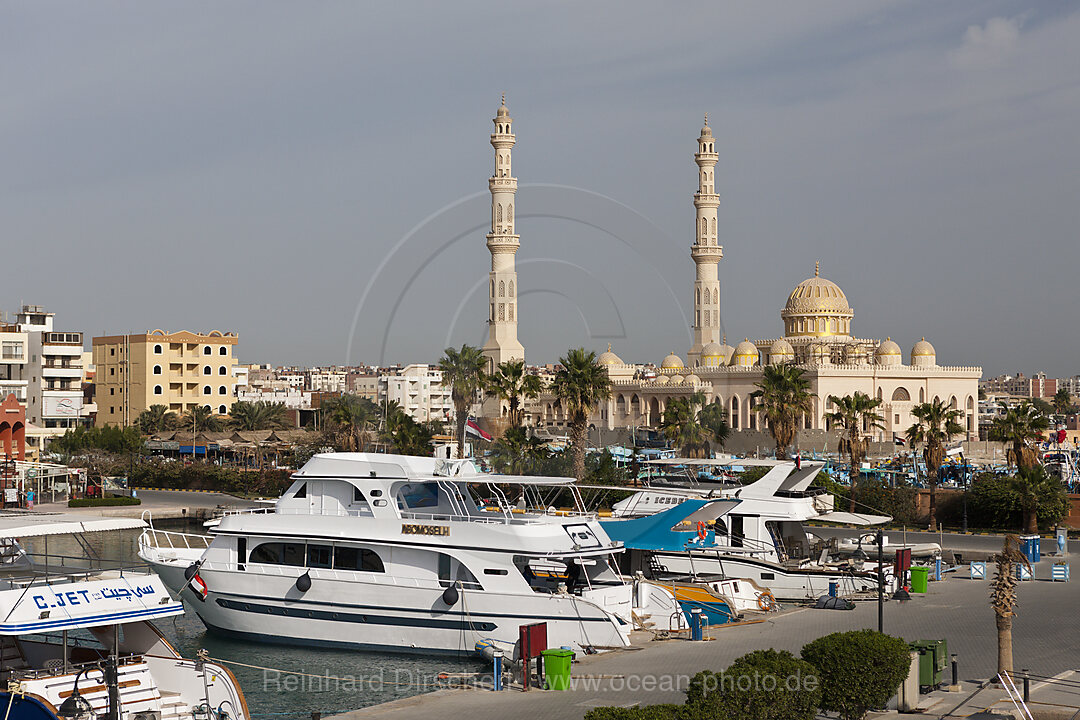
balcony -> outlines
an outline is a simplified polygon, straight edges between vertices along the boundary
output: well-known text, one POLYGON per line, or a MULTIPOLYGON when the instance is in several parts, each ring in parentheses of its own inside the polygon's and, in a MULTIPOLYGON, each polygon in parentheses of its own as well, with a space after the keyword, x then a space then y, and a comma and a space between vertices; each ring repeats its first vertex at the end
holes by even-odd
POLYGON ((79 367, 65 367, 58 365, 47 365, 43 365, 41 374, 43 378, 62 378, 81 379, 83 375, 83 369, 79 367))

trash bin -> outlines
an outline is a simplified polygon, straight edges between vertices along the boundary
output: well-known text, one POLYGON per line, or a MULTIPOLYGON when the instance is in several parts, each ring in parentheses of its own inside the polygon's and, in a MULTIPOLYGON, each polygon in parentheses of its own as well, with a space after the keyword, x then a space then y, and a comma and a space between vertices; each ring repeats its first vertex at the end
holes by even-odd
POLYGON ((920 689, 929 690, 935 689, 942 684, 947 663, 947 642, 943 639, 937 640, 921 640, 911 643, 910 647, 919 653, 919 681, 920 689))
POLYGON ((928 592, 928 586, 929 568, 925 567, 914 566, 910 568, 911 580, 911 592, 924 594, 928 592))
POLYGON ((572 659, 574 654, 572 650, 561 648, 542 650, 545 672, 545 679, 547 690, 569 690, 570 684, 572 659))

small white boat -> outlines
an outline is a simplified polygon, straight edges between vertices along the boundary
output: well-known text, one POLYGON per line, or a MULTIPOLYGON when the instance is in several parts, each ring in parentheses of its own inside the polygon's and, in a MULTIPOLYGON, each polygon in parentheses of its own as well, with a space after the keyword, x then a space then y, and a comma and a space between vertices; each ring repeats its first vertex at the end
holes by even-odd
MULTIPOLYGON (((5 720, 48 720, 105 717, 115 720, 249 720, 245 698, 229 669, 212 661, 184 659, 155 627, 152 621, 184 614, 183 605, 171 596, 161 579, 152 573, 118 566, 111 569, 94 568, 81 570, 50 554, 26 555, 27 566, 0 568, 0 682, 7 692, 0 692, 0 707, 6 708, 5 720)), ((142 521, 120 518, 92 518, 60 513, 0 513, 0 534, 24 539, 105 531, 144 528, 142 521)))
MULTIPOLYGON (((896 551, 902 549, 911 549, 912 557, 917 558, 925 558, 936 557, 942 553, 942 548, 940 544, 932 542, 916 543, 893 542, 888 535, 883 535, 882 556, 887 560, 895 556, 896 551)), ((838 539, 837 548, 841 553, 852 553, 861 549, 870 559, 874 559, 878 551, 876 533, 868 533, 855 538, 838 539)))

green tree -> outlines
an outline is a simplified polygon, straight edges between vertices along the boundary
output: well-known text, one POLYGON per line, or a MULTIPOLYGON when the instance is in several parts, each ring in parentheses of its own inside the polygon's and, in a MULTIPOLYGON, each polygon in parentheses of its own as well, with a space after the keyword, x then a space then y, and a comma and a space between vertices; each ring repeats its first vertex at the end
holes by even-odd
POLYGON ((428 456, 432 454, 431 440, 432 436, 429 430, 404 412, 400 410, 386 417, 385 437, 398 453, 405 455, 428 456))
POLYGON ((179 419, 176 413, 170 411, 166 405, 160 404, 155 404, 150 406, 138 415, 136 422, 141 432, 148 435, 176 428, 179 419))
POLYGON ((730 435, 731 430, 726 409, 718 397, 700 409, 697 420, 708 433, 710 441, 722 447, 730 435))
POLYGON ((1019 506, 1023 513, 1024 533, 1039 533, 1038 520, 1040 515, 1047 514, 1060 518, 1067 514, 1069 503, 1065 490, 1060 480, 1048 474, 1043 466, 1038 464, 1033 466, 1019 469, 1009 482, 1010 488, 1015 494, 1019 506))
POLYGON ((220 418, 214 414, 212 410, 207 406, 196 405, 190 410, 182 416, 178 429, 184 431, 191 431, 193 434, 202 431, 208 431, 214 432, 222 430, 222 422, 220 418))
POLYGON ((521 427, 510 427, 492 447, 491 461, 494 467, 498 472, 517 475, 533 475, 540 474, 539 469, 551 454, 543 440, 529 436, 527 428, 521 427))
POLYGON ((526 372, 524 360, 509 360, 499 364, 491 375, 486 378, 486 390, 508 403, 508 418, 512 427, 520 427, 524 421, 524 412, 523 401, 537 398, 543 388, 540 377, 526 372))
POLYGON ((958 422, 961 415, 959 410, 951 408, 939 398, 935 397, 933 401, 916 405, 911 411, 917 421, 906 432, 908 443, 914 452, 917 443, 924 444, 923 457, 927 467, 928 480, 930 485, 929 510, 929 526, 931 531, 937 530, 936 505, 936 494, 939 477, 940 468, 945 458, 945 447, 952 438, 963 433, 964 429, 958 422))
POLYGON ((259 401, 253 402, 239 401, 232 404, 229 413, 228 425, 234 429, 248 431, 284 428, 289 426, 287 411, 284 403, 259 401))
POLYGON ((754 383, 758 389, 750 396, 758 400, 757 408, 763 409, 768 422, 769 431, 776 444, 776 457, 781 460, 787 458, 787 449, 794 439, 800 418, 812 412, 814 395, 810 390, 810 382, 803 377, 805 370, 786 363, 764 366, 761 382, 754 383))
POLYGON ((901 639, 870 630, 831 633, 803 646, 801 657, 817 669, 822 691, 820 709, 838 713, 843 720, 861 720, 869 710, 882 708, 895 693, 908 673, 910 665, 909 646, 901 639))
POLYGON ((1030 571, 1031 567, 1025 555, 1021 552, 1019 538, 1011 533, 1004 538, 1002 551, 992 557, 996 567, 995 574, 990 583, 991 593, 991 606, 994 611, 997 631, 998 649, 998 675, 1011 676, 1013 671, 1012 624, 1017 602, 1015 565, 1022 564, 1030 571))
POLYGON ((1020 468, 1031 467, 1037 463, 1037 454, 1028 444, 1038 440, 1049 427, 1049 418, 1030 401, 1024 401, 1012 408, 1004 401, 999 401, 999 415, 992 418, 988 434, 990 440, 1000 442, 1011 447, 1006 451, 1007 462, 1020 468))
POLYGON ((700 424, 698 407, 705 403, 705 395, 700 392, 696 392, 686 398, 676 397, 668 400, 660 424, 664 436, 687 457, 701 457, 707 452, 709 432, 700 424))
POLYGON ((342 394, 324 401, 321 410, 322 415, 334 426, 338 434, 343 435, 343 442, 337 443, 350 451, 365 452, 367 434, 379 418, 379 409, 370 399, 351 394, 342 394))
POLYGON ((687 692, 685 716, 703 720, 815 720, 822 695, 815 666, 786 651, 768 649, 751 652, 738 658, 722 673, 714 673, 706 670, 698 673, 691 679, 687 692))
POLYGON ((480 349, 463 343, 459 351, 448 347, 439 362, 439 368, 442 373, 442 384, 451 386, 451 398, 455 408, 455 417, 457 434, 458 458, 464 458, 465 428, 470 410, 476 400, 477 394, 485 387, 486 379, 485 369, 487 361, 480 349))
POLYGON ((1072 397, 1067 388, 1062 387, 1057 390, 1053 399, 1053 405, 1056 412, 1061 415, 1066 415, 1075 413, 1076 409, 1072 402, 1072 397))
POLYGON ((850 463, 849 474, 850 497, 849 512, 856 512, 855 491, 859 480, 861 463, 866 458, 868 439, 860 434, 875 429, 884 429, 884 417, 876 410, 882 403, 881 399, 873 398, 857 390, 853 395, 841 397, 829 395, 827 400, 837 408, 826 414, 826 418, 843 430, 838 446, 838 455, 847 455, 850 463))
POLYGON ((569 431, 573 461, 574 475, 579 482, 584 479, 588 420, 594 409, 611 395, 611 384, 606 369, 597 362, 596 354, 583 348, 569 349, 565 357, 560 358, 561 368, 557 371, 551 388, 569 421, 569 431))

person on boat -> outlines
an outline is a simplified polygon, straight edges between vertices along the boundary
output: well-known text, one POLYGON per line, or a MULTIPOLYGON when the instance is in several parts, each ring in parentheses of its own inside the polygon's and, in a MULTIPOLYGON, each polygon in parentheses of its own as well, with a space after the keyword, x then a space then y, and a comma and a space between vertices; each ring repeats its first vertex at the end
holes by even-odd
POLYGON ((797 471, 802 469, 801 468, 801 452, 797 452, 796 456, 795 457, 795 466, 797 471))

